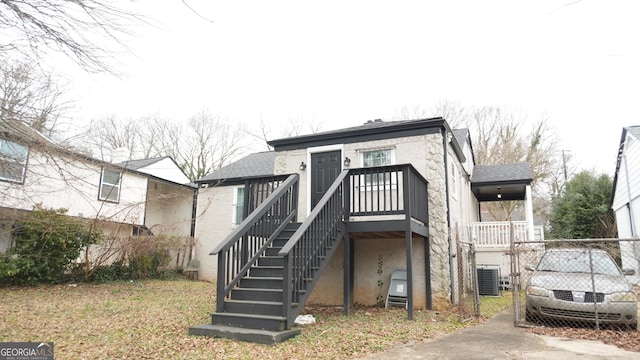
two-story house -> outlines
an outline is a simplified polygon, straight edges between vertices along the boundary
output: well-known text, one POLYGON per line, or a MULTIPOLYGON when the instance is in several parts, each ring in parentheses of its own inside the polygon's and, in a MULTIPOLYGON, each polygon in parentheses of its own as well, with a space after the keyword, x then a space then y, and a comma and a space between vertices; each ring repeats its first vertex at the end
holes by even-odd
MULTIPOLYGON (((443 118, 427 119, 390 122, 374 120, 357 127, 269 141, 274 151, 252 154, 199 180, 196 237, 198 241, 196 256, 201 260, 201 278, 217 281, 217 311, 212 316, 212 326, 232 326, 280 331, 288 329, 307 301, 327 305, 343 305, 347 314, 352 303, 375 305, 386 290, 389 274, 396 269, 407 269, 407 306, 410 319, 414 308, 443 308, 456 301, 455 275, 456 241, 473 241, 457 237, 456 229, 470 226, 480 220, 480 201, 528 200, 526 225, 533 226, 530 202, 532 176, 528 164, 510 164, 495 166, 475 166, 468 129, 453 130, 443 118)), ((225 336, 221 333, 208 333, 210 326, 205 329, 193 328, 192 333, 225 336)), ((496 256, 504 256, 504 242, 501 249, 494 250, 496 256)))
POLYGON ((192 237, 194 230, 193 217, 196 188, 172 159, 167 157, 140 161, 128 161, 124 158, 115 158, 110 162, 102 161, 60 146, 18 121, 1 120, 0 127, 0 231, 0 252, 6 251, 12 244, 11 230, 13 223, 38 204, 45 208, 67 209, 67 215, 94 221, 107 233, 127 236, 151 232, 156 234, 165 233, 177 236, 192 237))

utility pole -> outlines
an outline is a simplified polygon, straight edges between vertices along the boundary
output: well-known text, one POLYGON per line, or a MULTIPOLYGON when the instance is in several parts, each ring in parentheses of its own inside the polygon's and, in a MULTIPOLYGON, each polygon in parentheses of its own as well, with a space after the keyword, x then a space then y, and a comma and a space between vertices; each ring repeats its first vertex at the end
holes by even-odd
POLYGON ((566 153, 564 152, 569 152, 569 150, 564 150, 563 148, 562 153, 563 171, 564 175, 564 179, 565 183, 567 182, 568 178, 567 172, 566 157, 566 153))

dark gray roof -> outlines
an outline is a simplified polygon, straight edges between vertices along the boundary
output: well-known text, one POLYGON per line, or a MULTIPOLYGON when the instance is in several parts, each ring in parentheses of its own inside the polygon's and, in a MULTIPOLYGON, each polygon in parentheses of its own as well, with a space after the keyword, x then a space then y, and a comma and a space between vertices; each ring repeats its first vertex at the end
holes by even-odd
POLYGON ((452 132, 457 142, 461 145, 465 143, 469 135, 469 129, 452 129, 452 132))
POLYGON ((203 177, 197 181, 198 183, 232 179, 257 177, 266 176, 270 176, 274 174, 274 166, 275 152, 270 151, 268 152, 261 152, 251 154, 217 170, 208 175, 203 177))
POLYGON ((369 120, 362 125, 321 132, 316 133, 307 135, 296 136, 282 139, 277 139, 270 141, 276 143, 286 141, 290 141, 294 139, 301 138, 311 138, 320 136, 342 134, 356 132, 364 130, 379 129, 389 127, 394 127, 399 125, 404 124, 415 122, 423 122, 426 120, 443 120, 440 118, 436 118, 432 119, 412 120, 388 121, 384 121, 380 119, 369 120))
POLYGON ((479 184, 488 183, 511 182, 530 182, 533 180, 533 176, 530 165, 527 163, 517 163, 515 164, 487 165, 477 165, 474 167, 472 177, 471 176, 472 183, 479 184))
POLYGON ((295 144, 300 148, 308 147, 310 143, 318 143, 327 144, 344 142, 348 139, 353 139, 359 137, 356 141, 362 141, 361 137, 365 137, 369 138, 376 135, 385 134, 386 138, 402 136, 406 136, 406 131, 415 130, 434 129, 443 126, 449 127, 445 125, 446 121, 442 118, 433 118, 412 120, 390 121, 383 121, 379 119, 368 121, 362 125, 323 132, 286 138, 271 140, 267 142, 277 150, 280 148, 292 148, 295 144))
MULTIPOLYGON (((273 147, 275 151, 293 150, 319 146, 353 143, 358 143, 370 141, 437 133, 443 131, 451 131, 447 121, 441 117, 422 119, 394 121, 383 121, 379 119, 365 122, 363 125, 318 133, 268 141, 268 144, 273 147)), ((454 151, 462 163, 466 160, 457 139, 452 144, 454 151)))
POLYGON ((454 138, 460 147, 461 148, 463 148, 465 143, 468 141, 470 147, 471 161, 474 165, 475 163, 475 159, 474 155, 473 148, 470 137, 471 136, 470 131, 468 128, 464 128, 460 129, 452 129, 452 132, 454 136, 454 138))
POLYGON ((474 167, 471 179, 471 187, 478 201, 494 201, 517 200, 525 200, 526 196, 526 187, 531 184, 533 177, 529 163, 517 163, 515 164, 492 165, 476 166, 474 167))

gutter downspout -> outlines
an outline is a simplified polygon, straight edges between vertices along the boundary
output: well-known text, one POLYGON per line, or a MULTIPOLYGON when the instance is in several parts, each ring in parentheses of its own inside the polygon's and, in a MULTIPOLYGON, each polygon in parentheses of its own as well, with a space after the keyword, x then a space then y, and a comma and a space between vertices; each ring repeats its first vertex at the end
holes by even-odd
POLYGON ((447 146, 448 144, 447 131, 446 127, 442 127, 442 133, 443 149, 444 153, 443 157, 444 161, 445 179, 445 186, 446 208, 447 232, 448 256, 449 261, 450 283, 450 301, 454 304, 454 296, 455 292, 454 285, 454 273, 453 269, 454 269, 452 249, 451 226, 450 201, 449 187, 448 164, 448 150, 447 146))

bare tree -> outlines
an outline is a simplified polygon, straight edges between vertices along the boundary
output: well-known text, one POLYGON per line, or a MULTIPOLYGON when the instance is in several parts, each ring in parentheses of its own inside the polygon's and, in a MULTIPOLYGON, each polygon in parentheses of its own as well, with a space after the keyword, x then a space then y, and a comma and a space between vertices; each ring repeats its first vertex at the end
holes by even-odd
MULTIPOLYGON (((532 187, 536 201, 536 211, 539 215, 548 214, 548 208, 550 203, 548 185, 556 166, 555 147, 556 140, 549 126, 545 116, 534 122, 529 121, 526 115, 512 111, 507 111, 498 107, 481 107, 473 110, 471 128, 476 135, 473 143, 476 161, 480 165, 504 164, 526 162, 530 164, 533 175, 532 187)), ((509 220, 516 209, 520 206, 518 202, 508 201, 489 203, 485 207, 495 220, 509 220)))
POLYGON ((293 137, 308 134, 314 134, 320 132, 323 127, 323 123, 314 119, 308 120, 299 117, 292 118, 291 117, 287 123, 279 123, 276 127, 271 124, 267 124, 262 118, 257 129, 248 129, 246 132, 249 136, 263 143, 267 150, 272 150, 267 142, 274 139, 279 138, 293 137))
POLYGON ((188 132, 186 138, 176 139, 171 144, 176 146, 176 159, 189 178, 195 181, 201 177, 224 165, 234 158, 241 151, 242 137, 242 130, 240 126, 232 124, 219 116, 212 114, 204 108, 188 120, 188 132))
POLYGON ((138 122, 129 120, 120 120, 114 113, 103 118, 92 120, 85 134, 83 140, 88 148, 87 150, 102 160, 109 161, 113 150, 119 148, 127 148, 130 152, 130 157, 136 151, 139 140, 140 128, 139 130, 138 122))
POLYGON ((0 62, 0 117, 4 119, 15 119, 23 122, 33 129, 51 137, 57 134, 59 121, 72 106, 72 102, 64 99, 66 94, 66 87, 60 83, 51 73, 44 73, 38 68, 26 62, 0 62))
MULTIPOLYGON (((438 103, 428 111, 421 112, 421 117, 431 117, 440 116, 446 119, 452 128, 469 128, 471 134, 475 160, 478 165, 490 165, 529 162, 533 173, 533 180, 532 187, 533 191, 534 213, 544 220, 548 219, 551 201, 550 197, 551 189, 557 185, 557 176, 560 168, 555 147, 557 140, 550 127, 546 115, 542 114, 539 119, 532 121, 526 113, 510 110, 496 106, 473 107, 467 108, 454 101, 446 100, 438 103)), ((509 201, 482 204, 483 208, 496 220, 509 220, 512 215, 521 206, 519 202, 509 201)))
POLYGON ((241 124, 231 122, 204 109, 187 120, 186 123, 164 118, 157 113, 144 116, 138 119, 130 119, 122 120, 112 116, 93 121, 81 140, 106 160, 115 148, 125 147, 129 150, 131 159, 138 159, 171 156, 185 172, 190 179, 194 181, 229 162, 238 155, 246 142, 241 124))
POLYGON ((445 119, 452 128, 465 127, 469 127, 470 121, 470 113, 466 107, 456 101, 448 100, 442 100, 430 108, 426 108, 422 105, 418 105, 411 107, 402 107, 397 113, 394 119, 398 120, 421 119, 435 117, 441 117, 445 119))
POLYGON ((29 59, 35 63, 41 63, 52 51, 61 52, 86 71, 116 73, 109 61, 112 59, 110 49, 115 45, 122 49, 126 49, 121 39, 124 35, 130 35, 130 25, 147 21, 141 16, 128 10, 123 5, 127 2, 116 2, 105 0, 0 0, 0 57, 7 58, 12 54, 29 59))

